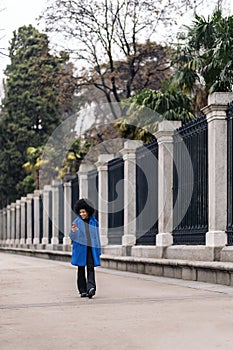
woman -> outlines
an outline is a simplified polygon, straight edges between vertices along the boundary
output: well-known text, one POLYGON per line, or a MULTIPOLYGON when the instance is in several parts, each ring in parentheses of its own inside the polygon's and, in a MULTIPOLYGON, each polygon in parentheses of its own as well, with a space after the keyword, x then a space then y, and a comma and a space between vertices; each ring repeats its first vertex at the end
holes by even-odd
POLYGON ((94 216, 94 209, 93 205, 89 200, 85 199, 81 199, 76 202, 74 210, 77 215, 77 217, 72 224, 72 228, 70 232, 70 237, 73 242, 71 265, 78 266, 77 277, 77 286, 81 297, 87 297, 92 298, 95 294, 96 290, 95 273, 94 267, 100 266, 100 262, 101 248, 99 235, 98 222, 94 216), (87 271, 87 280, 86 275, 85 266, 87 271))

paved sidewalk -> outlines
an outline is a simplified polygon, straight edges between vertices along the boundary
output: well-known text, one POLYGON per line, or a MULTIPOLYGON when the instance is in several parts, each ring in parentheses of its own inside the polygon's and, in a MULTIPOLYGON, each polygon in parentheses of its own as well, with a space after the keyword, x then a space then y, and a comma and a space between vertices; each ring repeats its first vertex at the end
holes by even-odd
POLYGON ((96 274, 98 291, 93 299, 80 298, 76 290, 76 269, 68 263, 0 253, 0 350, 66 350, 70 349, 81 350, 132 350, 205 350, 233 350, 232 334, 233 326, 233 287, 222 286, 136 274, 98 268, 96 274))

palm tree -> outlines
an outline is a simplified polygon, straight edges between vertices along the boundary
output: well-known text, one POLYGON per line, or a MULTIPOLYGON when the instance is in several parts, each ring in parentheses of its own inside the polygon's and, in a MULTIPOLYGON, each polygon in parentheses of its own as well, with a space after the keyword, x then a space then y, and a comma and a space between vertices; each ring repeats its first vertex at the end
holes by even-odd
POLYGON ((121 136, 125 138, 138 139, 147 142, 154 138, 153 133, 157 130, 158 122, 164 119, 169 120, 180 120, 184 123, 187 122, 195 117, 192 108, 191 98, 179 91, 175 91, 171 88, 166 90, 157 90, 145 89, 138 92, 132 97, 123 101, 122 104, 125 111, 125 116, 116 120, 115 125, 121 136))
POLYGON ((206 98, 208 94, 218 91, 227 92, 232 91, 233 79, 233 16, 223 18, 221 11, 217 11, 206 19, 202 16, 196 15, 192 27, 186 27, 187 33, 179 36, 179 43, 173 59, 173 64, 176 68, 173 78, 173 83, 177 85, 181 90, 194 96, 201 90, 204 97, 202 103, 206 104, 206 98))

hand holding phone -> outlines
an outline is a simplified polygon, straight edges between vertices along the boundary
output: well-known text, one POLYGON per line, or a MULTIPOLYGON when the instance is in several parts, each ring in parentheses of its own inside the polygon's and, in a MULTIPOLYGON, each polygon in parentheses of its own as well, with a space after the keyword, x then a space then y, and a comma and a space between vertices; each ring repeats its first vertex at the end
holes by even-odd
POLYGON ((72 224, 72 232, 74 232, 78 231, 78 229, 76 225, 74 224, 72 224))

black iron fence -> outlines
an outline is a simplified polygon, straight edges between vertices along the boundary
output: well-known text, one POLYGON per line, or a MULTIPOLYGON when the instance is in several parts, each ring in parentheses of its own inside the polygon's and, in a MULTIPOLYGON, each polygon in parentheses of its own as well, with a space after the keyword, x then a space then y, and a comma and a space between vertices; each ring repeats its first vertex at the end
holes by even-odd
MULTIPOLYGON (((31 228, 30 226, 31 232, 31 237, 33 243, 34 237, 34 219, 35 221, 34 214, 34 197, 31 202, 31 228)), ((29 217, 28 218, 30 221, 29 217)))
POLYGON ((43 196, 44 195, 40 194, 39 199, 39 239, 40 243, 42 242, 43 234, 43 218, 44 214, 43 205, 43 196))
MULTIPOLYGON (((208 128, 206 116, 202 115, 201 117, 191 121, 175 131, 173 139, 174 143, 173 190, 173 245, 204 245, 206 233, 208 229, 208 128)), ((136 151, 136 245, 155 245, 158 231, 158 148, 157 139, 140 147, 136 151)), ((122 158, 116 158, 108 163, 108 232, 109 244, 121 244, 124 231, 124 162, 122 158)), ((227 116, 227 222, 226 229, 228 240, 227 245, 233 245, 233 126, 233 101, 228 105, 227 116)), ((98 171, 94 169, 88 173, 88 197, 94 204, 98 212, 98 171)), ((34 199, 32 199, 31 208, 24 205, 26 223, 25 238, 31 236, 34 240, 34 199), (30 227, 26 225, 30 222, 30 227)), ((59 243, 63 243, 64 215, 64 192, 63 185, 59 186, 59 243)), ((72 210, 79 195, 79 185, 78 176, 71 180, 72 185, 72 210)), ((42 194, 39 199, 40 209, 39 216, 40 224, 40 242, 43 237, 43 221, 45 217, 42 194)), ((52 233, 52 191, 49 191, 49 243, 51 243, 52 233)))
POLYGON ((136 154, 136 206, 136 245, 156 245, 156 235, 158 232, 158 146, 157 141, 155 138, 154 140, 138 148, 136 154))
MULTIPOLYGON (((27 227, 27 223, 26 225, 27 221, 27 206, 25 202, 23 205, 23 210, 25 210, 25 228, 24 226, 25 232, 25 243, 27 240, 28 236, 27 227)), ((22 231, 21 233, 21 239, 22 237, 22 231)))
POLYGON ((122 158, 117 158, 108 162, 108 197, 109 201, 108 206, 108 236, 109 244, 122 244, 122 238, 124 230, 124 185, 123 181, 124 177, 124 162, 122 158))
POLYGON ((72 195, 71 199, 72 201, 71 205, 72 211, 72 221, 74 220, 77 215, 76 215, 74 211, 74 207, 76 202, 79 198, 79 182, 78 177, 74 177, 71 181, 72 195))
POLYGON ((177 129, 174 135, 174 163, 173 186, 173 207, 174 205, 173 220, 174 225, 173 234, 173 241, 175 245, 185 244, 186 245, 205 245, 205 236, 208 229, 208 132, 206 116, 204 115, 199 118, 192 121, 177 129))
POLYGON ((227 244, 229 245, 233 245, 233 208, 232 204, 233 200, 233 188, 232 184, 233 168, 233 102, 232 102, 228 105, 227 116, 227 171, 227 222, 227 226, 226 230, 227 234, 227 244))
POLYGON ((49 194, 49 209, 48 207, 49 211, 48 213, 49 217, 49 227, 48 238, 48 242, 51 243, 52 237, 52 192, 50 189, 49 194))
POLYGON ((98 173, 97 169, 94 169, 88 172, 88 197, 90 201, 94 204, 95 210, 95 215, 98 221, 98 173))
POLYGON ((59 244, 61 244, 63 243, 64 231, 64 186, 65 185, 61 184, 59 186, 59 244))

